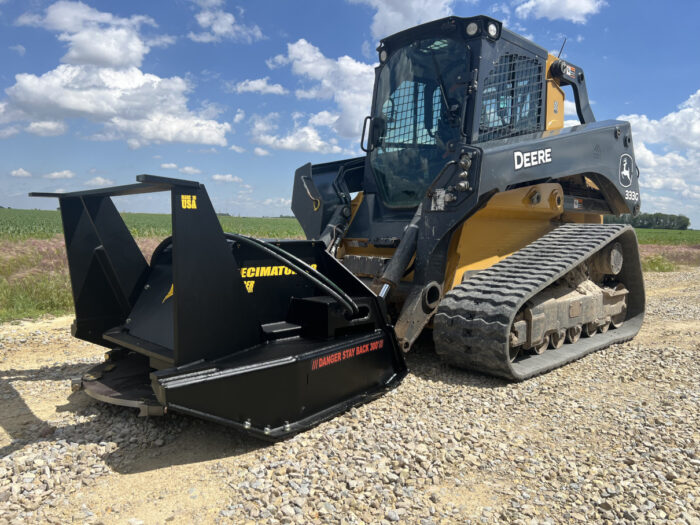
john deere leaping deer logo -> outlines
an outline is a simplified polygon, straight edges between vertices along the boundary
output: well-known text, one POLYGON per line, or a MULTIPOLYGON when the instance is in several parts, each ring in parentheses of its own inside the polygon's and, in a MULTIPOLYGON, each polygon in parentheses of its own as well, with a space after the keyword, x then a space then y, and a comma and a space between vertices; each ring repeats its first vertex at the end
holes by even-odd
POLYGON ((628 154, 624 154, 620 156, 619 176, 620 185, 626 188, 630 186, 632 181, 632 172, 633 162, 632 157, 628 154))

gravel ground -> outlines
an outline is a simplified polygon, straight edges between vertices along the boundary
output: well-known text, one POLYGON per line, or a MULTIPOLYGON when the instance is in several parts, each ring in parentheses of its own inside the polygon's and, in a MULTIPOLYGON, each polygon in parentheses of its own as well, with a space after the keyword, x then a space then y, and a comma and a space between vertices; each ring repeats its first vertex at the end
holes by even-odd
POLYGON ((648 316, 641 334, 633 341, 614 346, 544 376, 517 385, 441 366, 428 347, 409 354, 411 373, 399 387, 382 398, 284 442, 269 446, 214 424, 176 415, 140 420, 132 410, 96 403, 81 392, 70 394, 70 379, 101 359, 101 349, 70 338, 68 318, 0 326, 0 523, 52 522, 119 523, 259 522, 264 523, 431 523, 666 522, 700 524, 700 268, 665 274, 647 274, 648 316))

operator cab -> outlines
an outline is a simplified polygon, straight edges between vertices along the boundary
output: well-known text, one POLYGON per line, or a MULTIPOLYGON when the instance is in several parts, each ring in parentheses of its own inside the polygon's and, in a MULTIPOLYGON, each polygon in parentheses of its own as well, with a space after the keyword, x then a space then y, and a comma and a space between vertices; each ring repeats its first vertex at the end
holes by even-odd
POLYGON ((544 111, 546 50, 502 28, 501 22, 482 16, 470 18, 451 17, 419 26, 384 39, 378 48, 380 63, 377 69, 367 153, 366 174, 372 177, 382 204, 389 208, 415 208, 424 197, 430 185, 445 164, 458 155, 459 144, 475 143, 545 130, 545 116, 544 111))
POLYGON ((495 141, 507 141, 513 137, 563 128, 564 97, 559 84, 572 85, 581 123, 593 121, 584 86, 582 72, 559 61, 544 49, 502 27, 501 22, 485 16, 466 18, 450 17, 423 24, 380 40, 371 112, 365 121, 361 146, 366 155, 362 157, 300 167, 295 175, 292 209, 309 239, 322 239, 332 253, 342 245, 341 254, 374 256, 382 250, 382 257, 390 256, 421 203, 435 190, 442 195, 434 206, 441 209, 447 204, 462 209, 462 220, 478 209, 482 172, 476 156, 487 141, 492 148, 495 141), (431 188, 440 174, 456 163, 459 167, 458 179, 445 187, 431 188), (561 69, 555 79, 555 65, 561 69), (358 196, 351 202, 352 193, 358 196))
POLYGON ((391 54, 379 72, 372 116, 372 140, 369 158, 383 203, 392 207, 414 207, 423 197, 435 175, 444 165, 449 154, 449 144, 460 138, 460 109, 464 105, 465 93, 463 81, 467 74, 468 52, 464 42, 439 36, 413 42, 391 54))

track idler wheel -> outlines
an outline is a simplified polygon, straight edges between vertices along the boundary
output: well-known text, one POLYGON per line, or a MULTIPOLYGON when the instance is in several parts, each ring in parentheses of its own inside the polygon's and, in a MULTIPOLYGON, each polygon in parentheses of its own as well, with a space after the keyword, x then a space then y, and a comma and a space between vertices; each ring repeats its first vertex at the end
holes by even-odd
POLYGON ((582 332, 582 325, 577 325, 567 329, 566 334, 566 341, 571 344, 575 343, 580 339, 582 332))
POLYGON ((550 340, 550 335, 545 335, 543 338, 542 342, 538 345, 534 346, 531 348, 532 352, 538 355, 542 354, 546 351, 549 346, 550 340))
POLYGON ((561 329, 552 333, 550 336, 550 347, 553 349, 558 349, 562 347, 566 339, 567 333, 567 329, 561 329))

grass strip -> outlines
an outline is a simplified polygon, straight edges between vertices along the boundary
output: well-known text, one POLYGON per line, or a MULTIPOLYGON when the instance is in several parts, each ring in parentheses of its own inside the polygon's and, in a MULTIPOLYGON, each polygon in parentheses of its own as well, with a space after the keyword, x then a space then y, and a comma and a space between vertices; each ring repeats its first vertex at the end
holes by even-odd
POLYGON ((645 272, 670 272, 678 270, 678 266, 661 255, 656 255, 648 257, 642 259, 642 270, 645 272))

